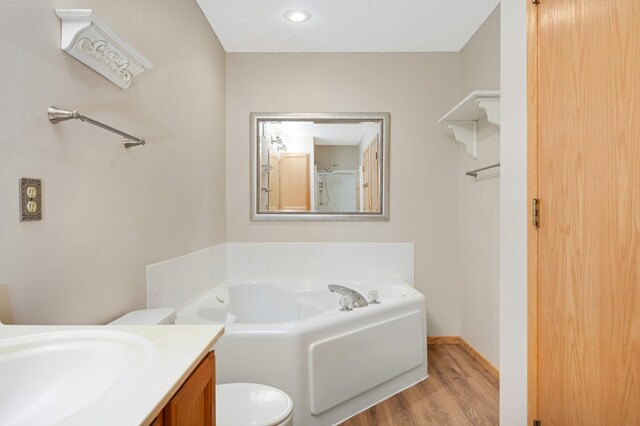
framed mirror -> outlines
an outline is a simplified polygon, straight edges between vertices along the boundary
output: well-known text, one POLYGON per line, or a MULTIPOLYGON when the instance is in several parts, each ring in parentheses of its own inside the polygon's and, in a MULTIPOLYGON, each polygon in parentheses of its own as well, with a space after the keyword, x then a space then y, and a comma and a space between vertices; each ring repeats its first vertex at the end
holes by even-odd
POLYGON ((273 221, 310 220, 319 221, 364 221, 389 220, 389 113, 251 113, 251 219, 273 221))

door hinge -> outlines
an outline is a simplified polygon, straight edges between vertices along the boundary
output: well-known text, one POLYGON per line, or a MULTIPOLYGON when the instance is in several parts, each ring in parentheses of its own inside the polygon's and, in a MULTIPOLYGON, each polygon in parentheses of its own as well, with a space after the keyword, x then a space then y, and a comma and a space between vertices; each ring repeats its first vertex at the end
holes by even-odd
POLYGON ((541 426, 541 421, 537 419, 533 420, 533 426, 541 426))
POLYGON ((375 159, 378 160, 378 154, 376 151, 375 159))
POLYGON ((532 4, 537 5, 541 4, 540 3, 540 0, 532 0, 532 4))
POLYGON ((540 200, 536 198, 535 197, 532 201, 532 225, 537 228, 541 227, 540 226, 540 200))

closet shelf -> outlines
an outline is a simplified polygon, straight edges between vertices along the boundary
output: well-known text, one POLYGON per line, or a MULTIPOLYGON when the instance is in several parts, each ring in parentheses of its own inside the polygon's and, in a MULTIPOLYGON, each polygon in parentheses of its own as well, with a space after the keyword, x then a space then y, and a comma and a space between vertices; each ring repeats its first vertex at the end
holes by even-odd
POLYGON ((465 144, 467 153, 477 159, 477 123, 482 117, 486 116, 489 123, 500 125, 500 90, 478 90, 472 92, 440 119, 437 124, 446 123, 450 129, 454 132, 455 139, 459 142, 465 144))

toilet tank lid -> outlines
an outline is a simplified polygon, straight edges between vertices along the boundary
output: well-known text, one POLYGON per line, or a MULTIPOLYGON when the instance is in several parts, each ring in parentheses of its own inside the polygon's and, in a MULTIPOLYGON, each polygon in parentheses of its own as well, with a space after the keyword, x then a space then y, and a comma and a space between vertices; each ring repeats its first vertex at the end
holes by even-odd
POLYGON ((148 309, 135 311, 128 313, 121 317, 109 323, 111 325, 149 325, 172 324, 175 322, 176 316, 176 311, 172 308, 160 308, 158 309, 148 309))

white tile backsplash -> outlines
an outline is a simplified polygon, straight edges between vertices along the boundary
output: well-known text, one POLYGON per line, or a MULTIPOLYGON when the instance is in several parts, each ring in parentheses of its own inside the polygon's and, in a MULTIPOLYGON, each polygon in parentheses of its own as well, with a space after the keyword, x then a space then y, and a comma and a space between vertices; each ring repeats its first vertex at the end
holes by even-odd
POLYGON ((303 280, 326 279, 402 279, 413 285, 414 275, 414 243, 227 243, 228 257, 227 277, 234 279, 299 279, 303 280))
POLYGON ((226 279, 227 275, 227 247, 224 243, 185 255, 147 266, 147 308, 171 307, 179 309, 185 306, 226 279))
POLYGON ((226 279, 289 279, 312 280, 326 279, 363 280, 401 279, 414 285, 414 243, 243 243, 229 242, 155 264, 147 266, 147 308, 172 307, 180 309, 226 279))
MULTIPOLYGON (((376 243, 358 243, 358 261, 375 261, 379 260, 380 246, 382 244, 376 243)), ((395 243, 385 243, 392 245, 395 243)))

